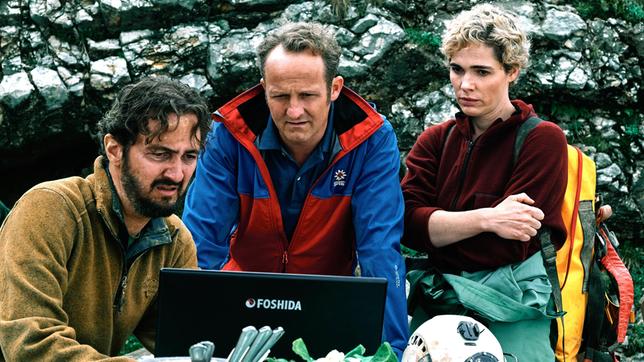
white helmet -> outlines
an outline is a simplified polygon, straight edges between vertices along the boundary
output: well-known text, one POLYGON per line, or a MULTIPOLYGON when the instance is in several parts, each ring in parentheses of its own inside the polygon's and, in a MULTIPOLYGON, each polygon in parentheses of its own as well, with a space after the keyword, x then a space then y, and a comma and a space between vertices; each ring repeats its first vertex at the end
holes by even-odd
POLYGON ((489 329, 479 322, 470 317, 458 315, 439 315, 425 322, 413 333, 403 354, 402 362, 436 362, 440 361, 451 362, 504 362, 502 347, 489 329))

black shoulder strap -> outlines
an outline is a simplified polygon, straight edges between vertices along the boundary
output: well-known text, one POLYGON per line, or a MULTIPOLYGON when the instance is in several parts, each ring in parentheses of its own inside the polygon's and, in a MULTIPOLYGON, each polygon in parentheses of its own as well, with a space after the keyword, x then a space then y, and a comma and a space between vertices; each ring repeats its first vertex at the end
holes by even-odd
POLYGON ((449 126, 449 127, 442 146, 441 155, 441 160, 446 148, 447 143, 456 125, 457 124, 453 124, 449 126))
POLYGON ((550 229, 544 226, 539 232, 539 237, 541 245, 541 251, 545 269, 552 286, 552 293, 555 310, 561 317, 563 314, 562 297, 556 263, 556 249, 552 243, 550 229))
POLYGON ((513 165, 515 165, 518 160, 519 154, 522 146, 529 133, 539 124, 542 120, 536 117, 530 117, 519 126, 515 140, 513 151, 513 165))

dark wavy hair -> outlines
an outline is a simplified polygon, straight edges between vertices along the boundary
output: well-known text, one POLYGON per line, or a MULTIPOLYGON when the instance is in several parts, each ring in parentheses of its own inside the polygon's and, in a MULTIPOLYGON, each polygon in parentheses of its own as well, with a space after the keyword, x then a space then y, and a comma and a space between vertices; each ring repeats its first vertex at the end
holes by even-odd
MULTIPOLYGON (((98 133, 100 145, 106 134, 111 134, 127 151, 131 145, 135 143, 139 134, 145 136, 147 144, 167 131, 169 127, 168 116, 173 113, 179 116, 186 114, 194 114, 198 121, 191 133, 202 149, 205 145, 205 141, 211 122, 206 101, 196 90, 178 81, 165 77, 148 77, 140 80, 136 83, 125 86, 119 93, 111 108, 98 123, 98 133), (149 129, 149 120, 159 120, 160 126, 153 131, 149 129)), ((101 152, 105 155, 105 150, 101 147, 101 152)))

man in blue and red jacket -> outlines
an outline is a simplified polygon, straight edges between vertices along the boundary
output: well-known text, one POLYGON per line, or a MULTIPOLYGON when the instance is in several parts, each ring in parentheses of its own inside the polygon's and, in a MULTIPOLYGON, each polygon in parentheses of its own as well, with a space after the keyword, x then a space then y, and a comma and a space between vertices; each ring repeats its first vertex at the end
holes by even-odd
POLYGON ((320 24, 298 23, 284 26, 269 34, 257 49, 259 66, 262 76, 261 83, 241 94, 212 114, 215 121, 204 151, 199 159, 195 178, 187 197, 183 217, 196 242, 200 267, 210 269, 341 275, 352 275, 358 264, 362 276, 386 277, 388 284, 382 341, 389 341, 399 358, 407 343, 408 329, 405 293, 405 270, 399 243, 403 230, 403 201, 399 183, 399 154, 396 138, 390 123, 362 98, 344 86, 344 79, 336 74, 341 51, 334 38, 320 24))

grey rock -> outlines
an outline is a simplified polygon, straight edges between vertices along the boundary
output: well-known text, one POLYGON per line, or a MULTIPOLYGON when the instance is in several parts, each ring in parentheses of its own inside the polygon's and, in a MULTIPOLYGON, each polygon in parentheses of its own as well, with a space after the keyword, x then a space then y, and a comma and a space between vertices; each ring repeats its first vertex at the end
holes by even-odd
POLYGON ((599 131, 603 131, 609 129, 610 129, 616 125, 616 121, 615 120, 600 116, 596 116, 591 119, 592 124, 594 124, 595 129, 599 131))
POLYGON ((20 52, 19 29, 17 26, 6 26, 0 28, 0 54, 3 54, 0 58, 0 68, 3 74, 8 75, 16 73, 21 71, 23 67, 22 57, 20 52))
POLYGON ((605 52, 609 52, 618 56, 623 54, 629 49, 628 45, 621 41, 621 39, 617 31, 609 22, 600 19, 596 19, 589 22, 589 31, 591 35, 592 42, 589 45, 594 49, 600 49, 605 52))
POLYGON ((557 8, 552 8, 547 11, 545 19, 542 24, 541 29, 545 37, 557 41, 561 41, 573 35, 577 35, 582 33, 587 29, 587 25, 579 15, 567 10, 560 10, 557 8))
POLYGON ((503 4, 504 7, 516 15, 519 28, 524 30, 533 38, 543 38, 543 33, 541 27, 533 20, 537 14, 534 4, 524 1, 513 1, 503 4))
POLYGON ((334 29, 335 36, 336 40, 341 47, 345 47, 350 45, 354 40, 356 38, 355 34, 345 28, 333 26, 330 28, 334 29))
POLYGON ((69 10, 68 8, 66 12, 64 1, 62 4, 59 0, 31 0, 28 2, 29 6, 29 12, 33 21, 41 26, 45 26, 50 23, 59 25, 64 28, 72 28, 73 26, 72 20, 68 14, 69 10))
POLYGON ((208 39, 207 29, 205 25, 187 25, 174 27, 168 30, 153 34, 147 33, 129 34, 128 40, 135 39, 123 47, 123 55, 135 72, 140 73, 161 73, 173 75, 185 74, 188 69, 203 68, 206 62, 208 39))
POLYGON ((623 174, 620 168, 617 164, 611 164, 610 166, 602 169, 598 169, 597 172, 598 176, 600 175, 604 175, 610 178, 610 179, 614 179, 623 174))
POLYGON ((598 174, 600 173, 597 174, 596 183, 597 187, 607 188, 611 191, 618 191, 619 189, 618 185, 613 185, 614 179, 608 175, 604 174, 598 174))
POLYGON ((70 93, 56 71, 48 68, 41 67, 39 66, 30 71, 31 77, 40 95, 44 98, 47 110, 51 110, 61 108, 67 101, 70 93))
POLYGON ((604 153, 597 153, 595 156, 594 160, 596 164, 596 168, 599 169, 605 168, 611 165, 612 163, 611 159, 610 159, 609 155, 608 155, 604 153))
POLYGON ((423 124, 425 128, 430 127, 428 126, 439 124, 449 119, 452 119, 459 110, 456 106, 452 100, 446 100, 433 106, 430 110, 425 116, 423 124))
POLYGON ((199 91, 199 93, 205 97, 211 97, 214 93, 213 89, 208 82, 208 80, 205 75, 192 73, 184 76, 179 79, 182 83, 186 84, 195 89, 199 91))
POLYGON ((365 75, 369 72, 369 66, 361 62, 349 59, 343 56, 340 60, 338 67, 338 74, 348 78, 352 78, 360 76, 365 75))
POLYGON ((291 2, 287 0, 229 0, 229 2, 233 5, 247 5, 251 7, 256 6, 266 5, 287 4, 291 2))
POLYGON ((130 77, 125 59, 116 56, 112 56, 92 62, 90 69, 90 87, 99 91, 107 91, 117 87, 119 87, 131 81, 131 77, 130 77))
POLYGON ((70 94, 79 97, 83 96, 84 86, 83 72, 72 73, 66 68, 62 67, 57 67, 57 71, 59 75, 65 84, 70 94))
POLYGON ((151 30, 139 30, 135 31, 122 32, 120 35, 120 41, 123 46, 149 38, 154 36, 155 32, 151 30))
POLYGON ((21 15, 20 6, 22 2, 21 0, 8 0, 0 2, 0 18, 3 21, 2 25, 18 25, 21 21, 21 15))
POLYGON ((311 1, 301 3, 289 5, 282 13, 280 20, 280 22, 285 22, 289 21, 294 22, 307 22, 313 20, 313 14, 316 4, 311 1))
POLYGON ((256 65, 255 53, 255 49, 265 36, 262 34, 252 33, 244 29, 236 29, 230 31, 226 38, 218 39, 214 42, 211 42, 208 49, 207 74, 214 84, 215 93, 218 87, 229 87, 231 82, 237 84, 239 88, 244 88, 258 82, 260 78, 258 69, 256 65))
POLYGON ((582 65, 584 64, 574 63, 567 57, 559 57, 553 80, 556 85, 572 89, 583 89, 588 81, 589 78, 587 74, 591 71, 582 65))
POLYGON ((54 52, 55 58, 62 63, 62 65, 82 67, 88 63, 89 59, 88 55, 80 48, 77 45, 62 41, 57 37, 52 35, 47 40, 51 50, 54 52))
MULTIPOLYGON (((396 120, 396 122, 404 124, 411 124, 419 122, 412 111, 407 104, 403 101, 396 101, 391 107, 389 114, 391 118, 396 120)), ((409 130, 411 131, 409 135, 414 138, 418 136, 422 130, 415 129, 417 130, 409 130)))
POLYGON ((352 48, 351 50, 355 53, 361 55, 365 62, 369 65, 373 65, 384 56, 395 43, 404 39, 405 38, 405 34, 402 28, 396 24, 385 19, 381 19, 378 23, 369 29, 369 31, 362 36, 359 41, 359 45, 352 48))
MULTIPOLYGON (((616 140, 620 139, 620 137, 619 133, 615 130, 611 128, 607 129, 602 130, 601 135, 601 137, 605 140, 616 140)), ((616 144, 617 147, 619 147, 619 144, 616 144)))
POLYGON ((192 62, 191 67, 201 66, 205 65, 206 55, 206 48, 209 42, 207 30, 205 24, 189 24, 191 25, 176 26, 171 28, 163 37, 163 41, 171 45, 171 50, 180 58, 187 60, 186 58, 202 58, 204 61, 196 62, 192 62))
POLYGON ((16 73, 22 70, 22 58, 20 54, 20 43, 18 35, 18 26, 4 26, 0 28, 0 64, 3 74, 7 75, 16 73))
POLYGON ((435 104, 439 101, 440 93, 441 92, 435 91, 427 94, 423 93, 416 94, 412 99, 415 110, 423 111, 427 109, 431 105, 435 104))
POLYGON ((361 34, 363 33, 373 26, 378 23, 379 19, 375 15, 371 14, 367 14, 366 16, 360 19, 355 23, 351 29, 352 32, 357 34, 361 34))
POLYGON ((15 108, 27 100, 35 89, 31 83, 26 72, 23 71, 3 77, 0 83, 0 101, 10 108, 15 108))
POLYGON ((118 55, 121 50, 121 45, 118 39, 107 39, 102 41, 96 42, 91 39, 87 39, 88 49, 89 55, 91 59, 99 59, 104 58, 108 56, 118 55))

